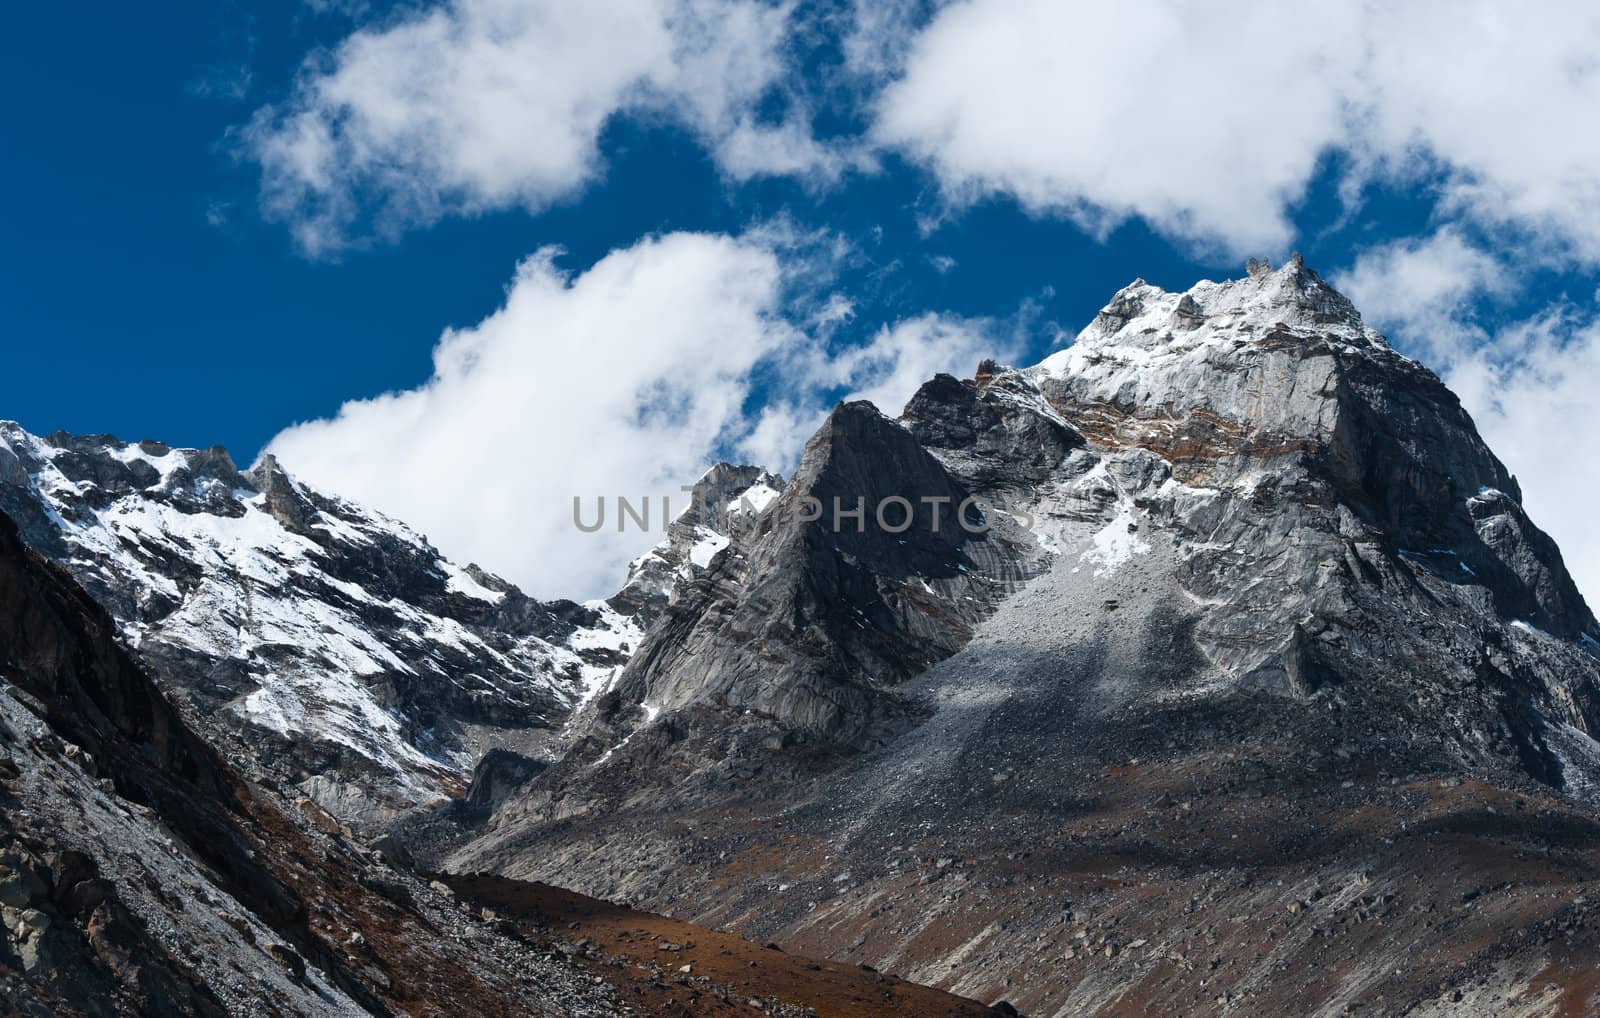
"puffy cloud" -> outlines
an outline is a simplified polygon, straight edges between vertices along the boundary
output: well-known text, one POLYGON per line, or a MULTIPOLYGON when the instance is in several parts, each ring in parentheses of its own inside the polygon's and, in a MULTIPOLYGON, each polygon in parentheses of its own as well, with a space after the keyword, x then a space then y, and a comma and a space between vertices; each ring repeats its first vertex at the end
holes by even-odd
POLYGON ((1398 239, 1362 252, 1350 268, 1335 275, 1334 282, 1363 312, 1364 316, 1404 335, 1414 351, 1436 362, 1447 363, 1479 346, 1489 338, 1471 319, 1474 311, 1485 298, 1506 297, 1516 289, 1518 280, 1498 259, 1463 238, 1459 231, 1446 227, 1426 237, 1398 239))
POLYGON ((615 251, 578 276, 561 271, 548 250, 519 265, 503 307, 473 327, 447 331, 434 351, 433 376, 419 388, 346 403, 334 418, 300 424, 278 435, 268 446, 297 477, 408 520, 453 558, 477 561, 543 596, 600 596, 616 589, 628 560, 657 538, 636 532, 580 534, 572 522, 572 498, 579 495, 591 520, 596 497, 651 496, 659 527, 660 502, 730 449, 759 452, 769 466, 787 468, 831 401, 846 393, 867 394, 896 411, 917 384, 939 369, 969 373, 985 351, 981 323, 951 323, 930 315, 884 330, 865 349, 831 353, 827 335, 795 325, 839 320, 796 304, 795 288, 809 291, 829 256, 772 229, 737 237, 674 233, 615 251), (769 402, 771 410, 752 418, 749 406, 769 402))
POLYGON ((613 574, 640 549, 641 534, 580 534, 572 524, 572 498, 580 495, 591 512, 597 497, 675 494, 681 481, 693 478, 728 430, 737 426, 755 364, 793 338, 780 313, 784 268, 772 250, 730 238, 682 234, 653 239, 611 254, 575 279, 557 269, 548 250, 519 265, 503 307, 472 328, 446 331, 434 352, 434 376, 420 388, 347 403, 333 419, 300 424, 276 436, 268 448, 306 482, 361 500, 418 526, 451 556, 480 562, 541 593, 595 594, 594 573, 613 574))
POLYGON ((331 51, 309 60, 290 99, 260 111, 239 135, 246 154, 261 166, 264 208, 269 216, 288 222, 306 251, 333 251, 372 230, 390 234, 446 216, 519 206, 536 209, 576 192, 602 172, 597 140, 608 119, 623 110, 671 118, 699 134, 734 178, 771 173, 838 173, 844 158, 812 139, 802 104, 792 103, 789 119, 772 124, 757 117, 759 101, 783 82, 790 4, 750 0, 449 0, 355 32, 331 51))
POLYGON ((1134 213, 1171 233, 1194 238, 1220 238, 1240 247, 1275 249, 1290 235, 1283 208, 1298 196, 1342 115, 1338 96, 1306 69, 1323 39, 1348 32, 1337 6, 1320 16, 1329 23, 1298 30, 1286 5, 1260 6, 1254 18, 1235 18, 1183 4, 1133 3, 1108 6, 979 0, 947 6, 911 45, 904 75, 881 96, 877 137, 927 162, 957 198, 993 192, 1009 193, 1031 210, 1069 215, 1091 229, 1103 229, 1134 213), (1256 80, 1273 83, 1267 95, 1252 94, 1241 84, 1256 80))
POLYGON ((361 29, 310 61, 287 100, 262 110, 241 134, 245 151, 261 165, 267 214, 287 220, 310 251, 333 249, 372 228, 390 233, 444 216, 520 206, 536 209, 577 192, 603 171, 598 139, 608 119, 620 113, 666 118, 695 132, 732 179, 779 173, 820 181, 872 163, 868 143, 814 137, 811 106, 818 101, 870 112, 872 145, 904 151, 933 169, 954 204, 996 192, 1101 232, 1134 215, 1175 238, 1232 255, 1276 252, 1292 240, 1291 212, 1331 154, 1338 154, 1352 201, 1372 181, 1425 181, 1436 190, 1443 214, 1528 234, 1588 261, 1600 261, 1600 134, 1577 129, 1600 103, 1600 8, 1570 0, 1512 12, 1492 0, 1458 3, 1290 5, 1244 0, 1135 0, 1110 6, 1035 0, 859 0, 813 9, 788 0, 440 0, 361 29), (826 82, 806 79, 806 55, 822 36, 837 37, 845 72, 826 82))
MULTIPOLYGON (((1539 232, 1592 261, 1600 255, 1600 133, 1578 129, 1600 105, 1600 8, 1574 0, 1514 11, 1490 0, 1462 3, 1290 5, 1234 0, 1220 4, 1181 0, 1139 0, 1113 5, 1063 4, 1047 0, 962 0, 942 8, 905 50, 903 71, 878 100, 876 138, 927 163, 955 201, 991 193, 1009 194, 1034 211, 1068 216, 1101 231, 1135 215, 1171 236, 1238 254, 1279 250, 1291 240, 1290 212, 1331 152, 1346 156, 1349 195, 1374 179, 1428 179, 1439 186, 1443 209, 1487 224, 1539 232)), ((856 42, 863 54, 895 52, 856 42)))

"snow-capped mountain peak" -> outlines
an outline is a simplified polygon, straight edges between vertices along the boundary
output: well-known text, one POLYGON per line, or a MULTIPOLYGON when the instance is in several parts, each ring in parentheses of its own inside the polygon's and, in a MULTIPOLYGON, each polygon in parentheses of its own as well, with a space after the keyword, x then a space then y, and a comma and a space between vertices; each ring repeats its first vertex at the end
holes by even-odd
POLYGON ((1050 378, 1079 374, 1106 359, 1133 364, 1179 359, 1188 354, 1222 351, 1293 336, 1337 343, 1352 350, 1374 351, 1395 356, 1383 336, 1366 325, 1354 305, 1294 255, 1281 269, 1253 260, 1247 276, 1218 282, 1205 280, 1178 294, 1139 279, 1120 290, 1077 336, 1071 346, 1050 356, 1033 370, 1050 378))

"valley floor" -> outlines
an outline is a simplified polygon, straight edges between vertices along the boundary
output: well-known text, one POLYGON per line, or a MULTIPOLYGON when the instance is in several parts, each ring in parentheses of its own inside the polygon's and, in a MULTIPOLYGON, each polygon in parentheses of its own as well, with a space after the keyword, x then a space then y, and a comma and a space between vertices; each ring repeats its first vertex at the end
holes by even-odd
POLYGON ((619 999, 640 1013, 706 1016, 765 1014, 825 1018, 974 1018, 1007 1013, 949 993, 908 982, 863 965, 814 959, 682 921, 610 903, 544 884, 489 876, 450 876, 443 878, 465 903, 523 937, 558 944, 560 951, 611 986, 619 999))

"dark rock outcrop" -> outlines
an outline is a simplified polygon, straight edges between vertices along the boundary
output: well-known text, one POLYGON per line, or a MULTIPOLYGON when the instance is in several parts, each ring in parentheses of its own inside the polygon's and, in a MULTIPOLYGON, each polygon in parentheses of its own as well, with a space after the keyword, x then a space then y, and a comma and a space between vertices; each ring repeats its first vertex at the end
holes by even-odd
POLYGON ((652 630, 609 694, 614 702, 673 712, 692 705, 769 716, 780 726, 848 744, 901 712, 894 686, 965 644, 974 625, 1004 593, 1028 578, 1025 545, 1014 523, 994 516, 904 429, 866 403, 841 404, 808 446, 794 478, 747 538, 737 540, 652 630))
POLYGON ((484 755, 473 770, 472 781, 462 799, 466 809, 475 814, 486 816, 545 769, 550 762, 520 755, 504 749, 494 749, 484 755))
POLYGON ((1023 496, 1057 471, 1070 452, 1084 445, 1084 439, 1064 420, 1043 408, 1035 387, 1027 378, 991 363, 987 376, 981 371, 978 380, 963 381, 942 373, 923 385, 905 407, 900 423, 927 449, 967 484, 1004 504, 1005 498, 1023 496))
POLYGON ((608 600, 612 607, 646 627, 654 623, 694 580, 709 569, 716 555, 735 537, 746 533, 784 486, 783 478, 762 468, 718 463, 704 473, 679 502, 669 499, 668 506, 681 504, 685 507, 673 517, 664 539, 653 549, 632 562, 624 586, 608 600))

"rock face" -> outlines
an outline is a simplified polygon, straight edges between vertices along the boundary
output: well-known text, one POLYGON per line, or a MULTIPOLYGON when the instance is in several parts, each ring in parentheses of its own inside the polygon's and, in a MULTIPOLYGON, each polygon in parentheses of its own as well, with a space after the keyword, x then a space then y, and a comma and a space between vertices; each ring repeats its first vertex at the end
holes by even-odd
POLYGON ((1600 791, 1600 631, 1551 542, 1522 511, 1518 487, 1444 384, 1365 325, 1351 304, 1298 260, 1173 294, 1139 281, 1119 292, 1069 348, 1024 371, 985 363, 974 380, 932 379, 894 422, 857 403, 834 411, 781 496, 676 598, 615 682, 574 722, 568 754, 500 804, 488 822, 442 858, 450 868, 544 879, 811 946, 1035 1013, 1392 1013, 1460 1002, 1460 1013, 1548 1003, 1545 978, 1582 980, 1582 961, 1537 931, 1583 929, 1600 791), (876 526, 870 507, 891 495, 976 498, 988 532, 934 531, 925 512, 903 533, 876 526), (868 503, 865 533, 804 519, 801 504, 868 503))
POLYGON ((740 533, 654 626, 633 659, 597 705, 601 719, 635 706, 641 714, 704 712, 733 718, 751 713, 771 719, 785 732, 848 745, 882 737, 907 708, 893 687, 966 643, 974 625, 1004 594, 1026 579, 1031 562, 1026 535, 1007 517, 986 518, 969 491, 903 429, 865 402, 841 404, 809 444, 793 480, 747 532, 740 533))
POLYGON ((10 519, 0 513, 0 801, 0 999, 7 1013, 61 1016, 356 1015, 454 1012, 600 1016, 619 1013, 621 1001, 566 962, 553 960, 487 928, 470 931, 448 895, 435 894, 413 875, 393 869, 350 838, 310 802, 298 818, 267 792, 241 781, 185 723, 156 686, 116 644, 114 621, 61 570, 24 548, 10 519))
POLYGON ((151 441, 128 445, 108 436, 38 438, 7 422, 0 425, 0 508, 17 520, 27 543, 63 564, 119 621, 121 636, 211 742, 255 776, 298 787, 331 813, 358 825, 378 826, 401 811, 463 790, 478 756, 495 745, 536 753, 580 702, 622 664, 640 636, 636 625, 606 604, 541 603, 473 566, 458 568, 405 525, 297 484, 268 456, 248 474, 239 472, 224 450, 175 450, 151 441))

